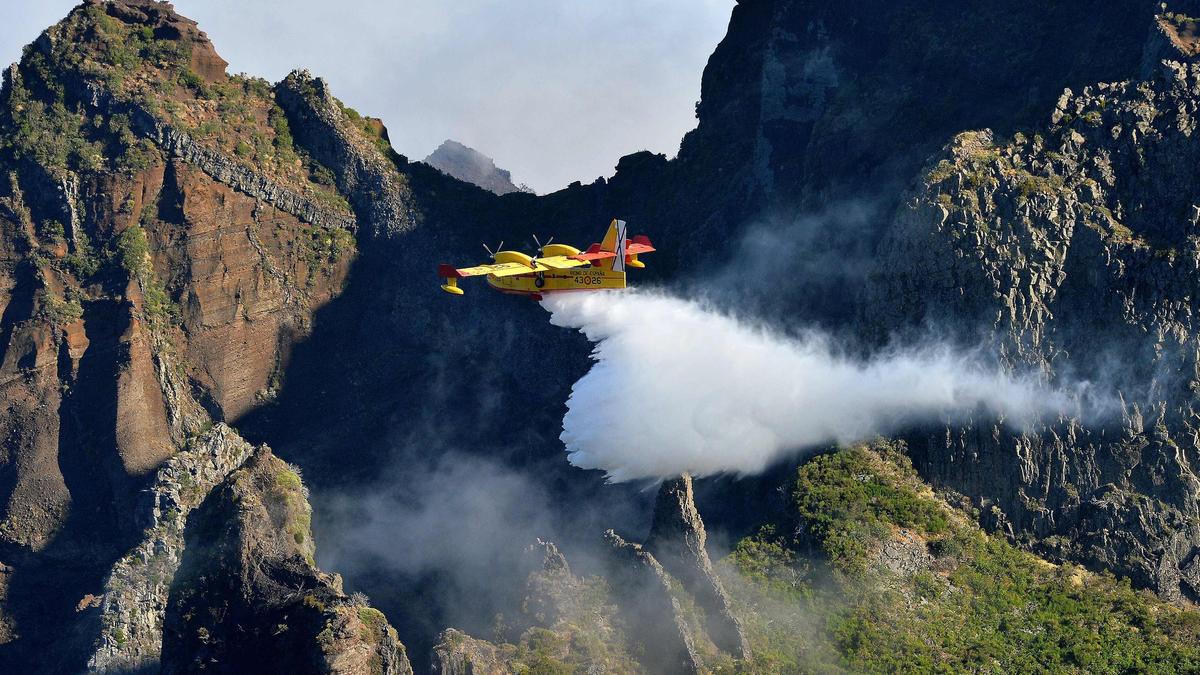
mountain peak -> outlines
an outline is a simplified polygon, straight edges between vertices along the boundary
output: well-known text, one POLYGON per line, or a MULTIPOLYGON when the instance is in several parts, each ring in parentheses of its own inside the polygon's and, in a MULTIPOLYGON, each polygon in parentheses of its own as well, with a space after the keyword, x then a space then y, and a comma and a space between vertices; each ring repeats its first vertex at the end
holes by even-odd
POLYGON ((447 140, 423 161, 427 164, 457 179, 470 183, 499 195, 517 192, 534 192, 526 186, 513 184, 511 172, 497 167, 493 159, 475 149, 453 140, 447 140))

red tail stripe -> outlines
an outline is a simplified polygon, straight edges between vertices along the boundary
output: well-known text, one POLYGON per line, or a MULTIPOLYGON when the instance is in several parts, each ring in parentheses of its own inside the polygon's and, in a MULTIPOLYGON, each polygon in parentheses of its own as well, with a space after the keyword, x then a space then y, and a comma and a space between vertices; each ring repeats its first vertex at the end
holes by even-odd
POLYGON ((453 265, 445 264, 440 264, 438 267, 438 273, 439 277, 448 278, 464 278, 453 265))

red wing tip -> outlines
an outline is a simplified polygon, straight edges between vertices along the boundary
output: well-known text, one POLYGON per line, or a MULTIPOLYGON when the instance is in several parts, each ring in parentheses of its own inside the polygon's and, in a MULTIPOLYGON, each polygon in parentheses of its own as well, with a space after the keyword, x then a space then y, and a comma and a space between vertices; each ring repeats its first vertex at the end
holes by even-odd
POLYGON ((447 264, 440 264, 438 267, 438 273, 439 277, 448 278, 463 278, 462 276, 454 266, 447 264))

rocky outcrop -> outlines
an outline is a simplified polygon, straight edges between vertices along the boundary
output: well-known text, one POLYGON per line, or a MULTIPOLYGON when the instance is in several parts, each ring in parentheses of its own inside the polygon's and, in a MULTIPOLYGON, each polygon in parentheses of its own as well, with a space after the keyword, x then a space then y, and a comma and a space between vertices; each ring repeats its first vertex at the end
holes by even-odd
POLYGON ((474 638, 460 631, 451 628, 443 632, 433 650, 432 671, 435 675, 507 675, 513 671, 509 667, 513 656, 501 648, 489 642, 474 638))
POLYGON ((937 482, 974 497, 987 522, 1053 556, 1071 558, 1126 575, 1170 598, 1200 598, 1193 581, 1200 544, 1200 477, 1193 466, 1200 444, 1195 417, 1200 351, 1195 320, 1200 264, 1200 196, 1194 187, 1194 169, 1200 156, 1194 129, 1200 113, 1200 64, 1166 59, 1146 79, 1095 85, 1063 94, 1043 130, 1002 141, 989 131, 962 133, 926 170, 914 193, 899 210, 881 250, 867 314, 882 333, 929 323, 953 328, 966 342, 988 333, 1001 361, 1013 369, 1034 369, 1061 383, 1090 379, 1113 397, 1107 411, 1084 405, 1080 412, 1031 432, 988 423, 927 433, 911 446, 918 469, 937 482))
POLYGON ((663 482, 657 495, 650 533, 644 545, 646 550, 654 556, 672 576, 679 580, 705 613, 705 629, 715 644, 722 649, 743 659, 749 655, 749 646, 740 622, 731 609, 731 601, 720 579, 714 571, 706 547, 707 536, 703 522, 695 505, 691 475, 684 474, 679 478, 663 482))
POLYGON ((225 68, 229 65, 216 51, 212 43, 196 22, 176 13, 172 4, 155 0, 86 0, 85 4, 101 8, 109 15, 126 23, 146 26, 152 30, 156 37, 184 42, 190 47, 189 69, 208 83, 226 80, 225 68))
POLYGON ((198 168, 214 180, 283 211, 307 223, 320 227, 342 228, 353 233, 357 230, 357 222, 353 214, 332 211, 286 187, 260 171, 195 140, 185 131, 175 128, 153 115, 135 102, 117 101, 100 83, 88 82, 87 87, 87 99, 98 112, 106 116, 124 115, 129 117, 133 129, 155 143, 167 156, 179 158, 198 168))
POLYGON ((495 644, 474 638, 454 629, 443 632, 432 651, 432 667, 435 673, 459 674, 482 673, 507 673, 546 670, 615 673, 641 672, 631 654, 631 642, 642 638, 630 635, 610 597, 610 585, 602 578, 576 576, 564 556, 554 543, 539 540, 525 550, 526 559, 534 568, 528 576, 520 613, 511 617, 520 623, 508 629, 516 636, 515 644, 495 644))
MULTIPOLYGON (((680 148, 678 168, 694 190, 668 213, 660 231, 685 208, 690 214, 683 245, 719 255, 731 224, 776 209, 785 213, 772 221, 772 229, 791 228, 802 240, 798 252, 815 261, 828 257, 849 268, 871 256, 879 231, 872 216, 865 224, 844 216, 856 207, 880 208, 885 215, 925 158, 957 132, 1001 120, 1006 130, 1037 122, 1036 104, 1050 106, 1061 87, 1129 77, 1138 67, 1145 38, 1144 24, 1158 7, 1157 0, 1105 4, 1058 2, 1029 6, 973 0, 900 4, 876 0, 852 4, 799 0, 746 0, 734 6, 729 29, 704 69, 697 129, 686 136, 680 148), (719 185, 723 193, 719 200, 706 193, 719 185), (751 211, 731 218, 730 208, 751 211)), ((855 292, 861 279, 855 274, 832 285, 838 266, 830 264, 812 279, 791 279, 788 284, 815 284, 838 297, 855 292)), ((792 304, 803 303, 813 287, 797 290, 792 304)), ((813 299, 808 305, 826 314, 838 311, 813 299)))
POLYGON ((388 158, 383 150, 352 124, 347 113, 330 92, 324 80, 312 77, 307 71, 294 71, 275 88, 279 104, 288 115, 296 141, 320 162, 334 171, 339 191, 348 196, 360 223, 371 238, 395 237, 415 227, 418 219, 404 176, 396 171, 395 161, 404 161, 398 155, 393 159, 388 158))
POLYGON ((640 644, 642 648, 634 650, 650 672, 669 674, 690 674, 703 672, 703 664, 695 639, 676 590, 675 582, 659 562, 640 545, 626 541, 611 529, 603 534, 610 547, 611 567, 608 576, 633 641, 640 644))
POLYGON ((1155 17, 1150 36, 1144 49, 1141 77, 1145 79, 1151 78, 1163 60, 1172 60, 1180 62, 1193 62, 1200 54, 1200 22, 1195 18, 1188 16, 1184 13, 1164 12, 1155 17))
POLYGON ((260 173, 196 142, 188 134, 161 123, 157 123, 145 133, 171 156, 181 158, 200 169, 217 181, 290 214, 307 223, 321 227, 338 227, 354 233, 358 223, 352 215, 332 212, 286 188, 260 173))
POLYGON ((79 608, 84 629, 96 628, 96 647, 87 664, 89 673, 190 672, 198 665, 219 672, 245 672, 248 663, 282 663, 286 652, 302 672, 412 675, 403 646, 381 612, 343 594, 339 577, 319 572, 312 563, 313 545, 308 523, 310 512, 299 477, 264 446, 256 450, 225 425, 219 425, 173 457, 158 472, 154 484, 144 494, 139 516, 146 527, 142 542, 114 565, 100 597, 84 597, 79 608), (236 617, 236 626, 227 626, 214 617, 236 617))
POLYGON ((213 490, 250 457, 255 450, 227 426, 221 424, 193 442, 190 448, 173 456, 157 473, 154 483, 143 493, 137 516, 145 528, 142 542, 113 566, 100 597, 91 603, 100 605, 87 611, 96 613, 99 627, 97 645, 87 664, 90 672, 117 673, 158 670, 162 647, 162 632, 170 590, 184 553, 184 528, 190 514, 213 490))
POLYGON ((192 672, 197 669, 226 673, 261 672, 268 670, 322 673, 412 675, 405 650, 383 614, 361 601, 345 596, 339 576, 321 572, 313 563, 314 547, 310 527, 311 509, 298 474, 262 446, 244 466, 229 476, 188 519, 182 559, 172 584, 163 624, 162 673, 192 672))
POLYGON ((454 178, 470 183, 498 195, 503 195, 515 192, 532 192, 528 187, 514 185, 509 171, 497 167, 493 159, 457 141, 447 140, 432 153, 423 160, 423 162, 454 178))

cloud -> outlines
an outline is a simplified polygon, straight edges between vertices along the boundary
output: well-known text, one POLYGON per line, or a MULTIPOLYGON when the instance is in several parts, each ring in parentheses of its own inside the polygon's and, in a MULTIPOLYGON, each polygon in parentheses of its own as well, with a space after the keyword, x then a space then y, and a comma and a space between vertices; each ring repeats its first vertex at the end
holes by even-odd
POLYGON ((815 331, 794 338, 739 320, 696 302, 649 292, 624 292, 549 296, 543 303, 555 325, 580 329, 595 345, 595 366, 573 386, 561 435, 573 466, 603 470, 613 482, 671 477, 686 471, 695 475, 754 474, 801 452, 832 443, 848 443, 900 432, 923 422, 964 421, 975 415, 998 418, 1018 427, 1078 410, 1086 385, 1067 390, 1052 390, 1034 377, 1006 373, 986 359, 982 351, 966 353, 932 341, 915 348, 885 352, 865 360, 842 354, 831 339, 815 331))

